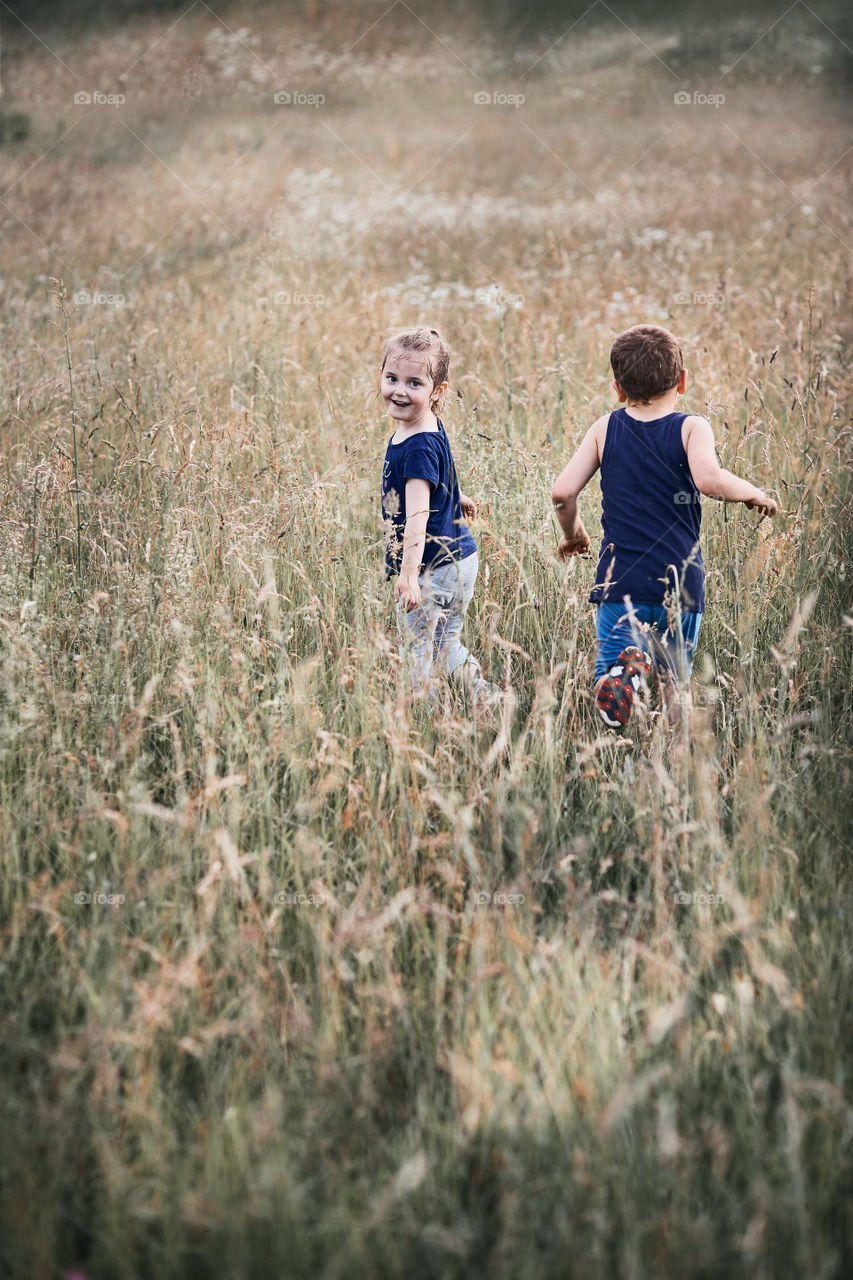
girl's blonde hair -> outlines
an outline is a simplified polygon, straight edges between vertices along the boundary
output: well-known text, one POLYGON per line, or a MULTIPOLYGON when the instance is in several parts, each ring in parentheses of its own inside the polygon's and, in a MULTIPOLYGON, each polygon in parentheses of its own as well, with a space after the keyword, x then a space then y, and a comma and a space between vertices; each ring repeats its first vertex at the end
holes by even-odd
MULTIPOLYGON (((450 360, 450 350, 445 340, 438 330, 425 327, 418 327, 400 331, 388 340, 385 347, 381 367, 383 371, 390 354, 394 351, 405 352, 414 352, 425 356, 428 372, 435 388, 448 380, 450 360)), ((442 407, 444 397, 442 393, 431 398, 431 405, 433 409, 442 407)))

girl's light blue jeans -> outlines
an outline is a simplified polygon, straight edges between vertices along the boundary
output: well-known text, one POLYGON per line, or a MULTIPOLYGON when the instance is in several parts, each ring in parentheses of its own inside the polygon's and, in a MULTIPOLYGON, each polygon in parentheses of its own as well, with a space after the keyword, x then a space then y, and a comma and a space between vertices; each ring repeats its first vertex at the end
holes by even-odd
POLYGON ((397 605, 397 623, 401 641, 400 654, 404 661, 410 664, 412 685, 415 692, 431 692, 433 672, 449 677, 468 664, 477 669, 471 675, 480 676, 479 664, 461 641, 462 627, 467 609, 473 595, 478 568, 478 554, 474 552, 460 561, 449 562, 436 567, 427 566, 420 575, 421 604, 409 612, 400 601, 397 605))

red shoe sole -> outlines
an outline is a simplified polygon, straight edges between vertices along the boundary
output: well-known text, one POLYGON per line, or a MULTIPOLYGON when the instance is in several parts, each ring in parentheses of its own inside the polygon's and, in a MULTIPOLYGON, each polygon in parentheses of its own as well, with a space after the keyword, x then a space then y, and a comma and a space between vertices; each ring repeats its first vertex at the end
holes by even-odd
POLYGON ((601 718, 609 728, 622 728, 629 720, 644 680, 650 670, 650 662, 646 654, 635 646, 628 646, 618 657, 596 692, 595 698, 596 708, 601 718))

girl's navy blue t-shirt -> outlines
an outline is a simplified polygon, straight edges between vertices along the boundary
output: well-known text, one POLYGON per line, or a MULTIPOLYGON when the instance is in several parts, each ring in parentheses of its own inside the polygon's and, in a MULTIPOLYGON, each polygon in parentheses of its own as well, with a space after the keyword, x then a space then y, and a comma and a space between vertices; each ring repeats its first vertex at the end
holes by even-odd
POLYGON ((620 602, 627 596, 634 603, 660 604, 675 590, 683 610, 702 612, 705 606, 704 567, 700 548, 701 496, 692 478, 681 434, 686 413, 672 413, 654 421, 639 421, 622 408, 610 414, 601 463, 602 520, 603 538, 595 584, 590 595, 591 602, 620 602))
POLYGON ((381 496, 386 532, 386 572, 388 577, 399 576, 405 527, 405 482, 409 479, 424 479, 430 484, 430 508, 421 568, 462 560, 477 550, 476 544, 462 516, 458 481, 447 435, 439 420, 438 431, 419 432, 398 444, 389 440, 384 461, 381 496))

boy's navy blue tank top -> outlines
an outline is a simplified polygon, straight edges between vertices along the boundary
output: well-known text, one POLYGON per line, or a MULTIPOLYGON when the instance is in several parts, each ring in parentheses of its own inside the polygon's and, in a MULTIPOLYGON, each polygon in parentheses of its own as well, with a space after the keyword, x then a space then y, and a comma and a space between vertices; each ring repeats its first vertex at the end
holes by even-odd
POLYGON ((701 516, 700 495, 691 475, 681 435, 685 413, 673 413, 648 423, 632 418, 624 408, 610 413, 601 463, 602 517, 603 539, 595 583, 589 597, 593 603, 618 602, 629 596, 633 603, 662 604, 676 586, 682 609, 701 613, 705 608, 704 567, 699 543, 701 516))

